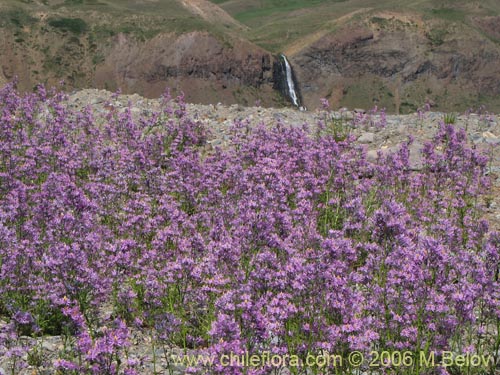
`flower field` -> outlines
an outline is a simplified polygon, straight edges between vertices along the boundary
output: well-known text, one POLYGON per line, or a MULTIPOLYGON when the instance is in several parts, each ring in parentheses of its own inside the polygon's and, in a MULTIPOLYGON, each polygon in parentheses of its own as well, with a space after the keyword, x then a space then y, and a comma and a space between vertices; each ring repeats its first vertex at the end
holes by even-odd
MULTIPOLYGON (((106 119, 95 118, 90 110, 76 111, 64 106, 64 95, 39 87, 34 94, 21 95, 10 84, 0 91, 0 314, 0 358, 8 359, 8 373, 17 374, 26 366, 45 366, 36 346, 28 345, 26 337, 62 336, 65 344, 51 365, 55 374, 139 374, 141 365, 129 355, 130 331, 138 329, 151 335, 151 344, 167 353, 172 347, 214 356, 215 363, 187 368, 187 373, 240 374, 266 374, 277 369, 270 367, 225 366, 219 360, 223 354, 263 353, 288 354, 304 360, 309 353, 336 353, 346 359, 355 350, 369 359, 374 350, 428 355, 446 353, 489 355, 492 360, 477 366, 424 367, 417 360, 404 367, 388 362, 381 368, 355 367, 346 360, 339 367, 311 366, 306 370, 313 374, 395 373, 400 374, 494 374, 498 368, 500 341, 500 234, 491 232, 482 217, 483 194, 489 186, 486 157, 467 146, 465 132, 443 123, 433 142, 424 145, 422 171, 411 171, 407 141, 396 154, 380 155, 375 164, 367 160, 365 150, 348 137, 332 136, 328 121, 301 128, 277 124, 252 128, 243 122, 234 123, 230 147, 208 151, 205 144, 210 131, 187 114, 182 98, 165 97, 163 110, 134 119, 130 111, 110 111, 106 119)), ((290 373, 306 373, 305 368, 291 368, 290 373)))

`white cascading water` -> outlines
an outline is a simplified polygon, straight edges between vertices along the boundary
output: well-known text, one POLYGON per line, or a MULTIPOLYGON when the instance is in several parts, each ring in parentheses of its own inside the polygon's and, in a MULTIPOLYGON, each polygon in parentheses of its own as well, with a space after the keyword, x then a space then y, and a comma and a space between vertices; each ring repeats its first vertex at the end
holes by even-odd
POLYGON ((296 93, 292 76, 292 71, 289 63, 285 55, 281 54, 283 55, 281 55, 285 63, 286 69, 286 76, 289 92, 290 97, 292 100, 294 105, 298 107, 299 107, 299 101, 296 93))

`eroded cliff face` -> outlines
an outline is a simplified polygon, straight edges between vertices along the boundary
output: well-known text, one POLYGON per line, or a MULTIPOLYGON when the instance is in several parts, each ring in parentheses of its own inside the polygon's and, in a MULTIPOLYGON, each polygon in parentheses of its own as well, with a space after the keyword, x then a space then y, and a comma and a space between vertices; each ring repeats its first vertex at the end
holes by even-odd
POLYGON ((107 52, 102 63, 96 67, 94 79, 96 87, 111 87, 116 85, 127 91, 143 93, 148 96, 159 96, 167 86, 186 93, 188 100, 204 103, 209 103, 218 100, 228 103, 235 102, 245 95, 245 89, 253 88, 255 96, 271 95, 272 71, 272 55, 248 42, 236 40, 230 44, 222 42, 208 33, 191 32, 183 35, 161 34, 146 42, 141 42, 120 34, 115 38, 114 44, 107 52), (238 98, 238 92, 242 97, 238 98))
POLYGON ((219 38, 207 32, 191 32, 182 34, 161 33, 150 39, 145 40, 123 33, 97 41, 86 35, 79 36, 46 29, 44 33, 28 32, 22 41, 8 30, 0 28, 0 83, 10 81, 16 77, 21 90, 31 90, 38 82, 56 86, 63 80, 67 90, 79 88, 92 87, 114 90, 119 89, 125 93, 136 93, 148 97, 159 97, 168 86, 175 94, 184 92, 188 101, 200 103, 253 104, 258 100, 265 106, 276 105, 280 98, 272 88, 272 75, 273 55, 247 41, 236 38, 219 38))
MULTIPOLYGON (((321 97, 328 97, 334 105, 383 106, 392 111, 411 112, 428 101, 438 108, 450 110, 467 108, 491 97, 493 107, 500 104, 493 99, 500 94, 500 49, 497 43, 464 26, 447 26, 437 23, 427 23, 423 20, 407 18, 402 19, 392 15, 383 15, 364 22, 352 23, 323 36, 312 44, 295 53, 290 59, 294 65, 306 105, 310 107, 316 104, 321 97)), ((492 27, 493 21, 488 20, 483 24, 493 34, 497 30, 492 27)))

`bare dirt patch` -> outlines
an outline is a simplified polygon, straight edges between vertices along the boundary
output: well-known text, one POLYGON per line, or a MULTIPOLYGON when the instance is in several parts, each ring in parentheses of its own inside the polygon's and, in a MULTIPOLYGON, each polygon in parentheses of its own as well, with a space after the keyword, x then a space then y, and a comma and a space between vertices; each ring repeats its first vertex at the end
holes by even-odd
POLYGON ((500 40, 500 16, 491 16, 487 17, 473 17, 472 20, 475 25, 476 26, 490 37, 500 40))
POLYGON ((181 0, 182 5, 186 8, 191 12, 199 16, 205 20, 211 23, 221 23, 230 26, 234 27, 240 30, 245 30, 249 28, 238 22, 225 11, 221 8, 214 4, 208 1, 204 0, 181 0))

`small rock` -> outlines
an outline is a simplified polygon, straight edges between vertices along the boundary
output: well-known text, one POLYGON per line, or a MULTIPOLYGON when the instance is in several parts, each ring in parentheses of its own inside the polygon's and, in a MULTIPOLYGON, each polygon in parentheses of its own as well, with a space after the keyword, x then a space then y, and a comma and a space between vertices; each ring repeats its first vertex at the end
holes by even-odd
POLYGON ((500 167, 496 166, 491 166, 488 171, 488 174, 500 174, 500 167))
POLYGON ((496 145, 500 144, 500 138, 493 138, 495 139, 489 138, 485 138, 484 141, 489 144, 496 145))
POLYGON ((402 134, 406 134, 408 131, 408 126, 406 125, 398 125, 396 130, 396 134, 400 135, 402 134))
POLYGON ((483 141, 487 143, 492 144, 500 143, 500 139, 492 133, 488 131, 482 133, 483 141))
POLYGON ((423 147, 423 145, 417 142, 412 144, 409 147, 409 160, 410 168, 414 171, 418 171, 422 170, 423 166, 422 155, 421 151, 423 147))
POLYGON ((470 137, 473 143, 478 144, 483 142, 483 137, 478 133, 473 133, 475 134, 471 134, 470 137))
POLYGON ((373 143, 375 139, 375 134, 371 132, 366 132, 362 134, 361 135, 358 139, 358 142, 362 144, 364 144, 373 143))
POLYGON ((104 102, 105 100, 104 98, 97 96, 99 97, 95 97, 90 100, 90 104, 93 105, 100 104, 104 102))
POLYGON ((488 131, 485 132, 483 132, 482 135, 484 138, 497 138, 494 134, 488 131))
POLYGON ((207 142, 213 147, 220 146, 222 144, 222 140, 220 139, 214 139, 207 142))
POLYGON ((352 121, 354 119, 354 115, 352 111, 347 111, 343 112, 340 112, 340 114, 339 118, 341 118, 347 121, 352 121))
POLYGON ((377 160, 378 154, 378 150, 371 150, 367 152, 367 160, 371 162, 375 162, 377 160))
POLYGON ((49 352, 55 352, 57 348, 55 344, 51 342, 47 341, 43 341, 42 345, 41 345, 43 349, 49 352))
POLYGON ((496 136, 492 133, 488 131, 481 133, 475 133, 470 136, 473 143, 478 144, 482 143, 493 144, 500 144, 500 138, 496 136))

